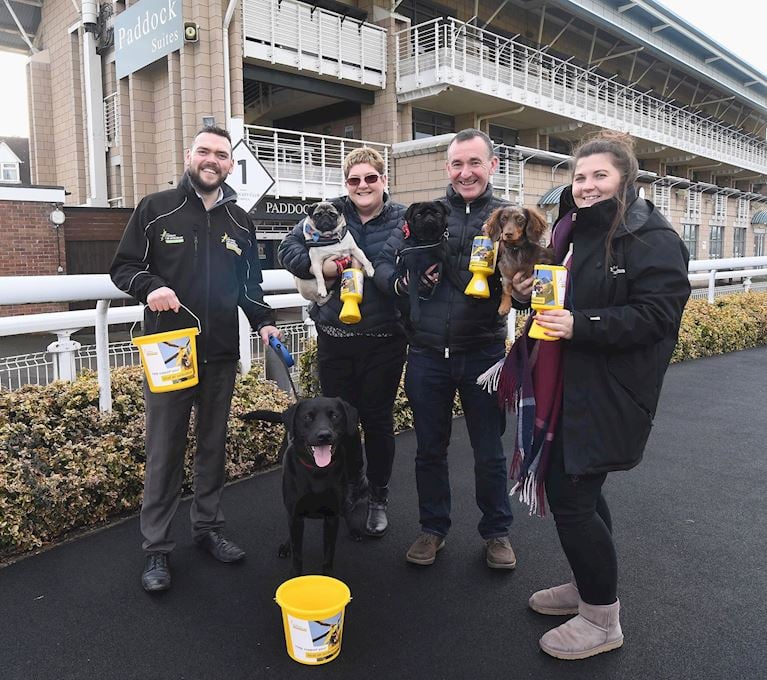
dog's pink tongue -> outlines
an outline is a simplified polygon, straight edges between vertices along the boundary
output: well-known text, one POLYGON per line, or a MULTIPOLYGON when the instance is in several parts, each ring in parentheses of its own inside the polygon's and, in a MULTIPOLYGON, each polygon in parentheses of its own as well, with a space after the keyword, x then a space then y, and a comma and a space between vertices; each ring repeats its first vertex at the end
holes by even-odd
POLYGON ((312 452, 316 463, 318 467, 326 467, 331 461, 331 445, 324 445, 322 446, 312 446, 312 452))

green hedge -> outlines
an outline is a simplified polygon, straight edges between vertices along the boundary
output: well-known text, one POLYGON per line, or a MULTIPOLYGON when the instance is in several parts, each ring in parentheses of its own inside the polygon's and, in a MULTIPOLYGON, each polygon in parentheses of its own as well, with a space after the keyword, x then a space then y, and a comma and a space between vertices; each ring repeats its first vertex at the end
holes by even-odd
MULTIPOLYGON (((95 526, 126 513, 135 512, 140 505, 145 458, 143 441, 144 424, 141 370, 137 367, 117 369, 112 372, 113 412, 104 415, 98 411, 98 385, 94 374, 85 375, 70 383, 57 382, 45 387, 30 386, 11 392, 0 392, 0 560, 34 550, 75 530, 95 526)), ((672 361, 683 361, 767 344, 767 292, 718 297, 712 306, 704 300, 689 301, 684 314, 678 343, 672 361)), ((227 445, 228 449, 227 474, 230 480, 241 478, 274 465, 283 427, 260 422, 245 424, 237 419, 238 414, 257 408, 283 411, 290 399, 271 382, 263 380, 258 367, 236 385, 227 445)), ((299 379, 303 394, 310 397, 319 393, 316 365, 316 345, 311 342, 299 361, 299 379)), ((401 381, 394 408, 395 428, 399 431, 412 427, 412 417, 401 381)), ((191 491, 191 455, 187 455, 184 492, 191 491)), ((195 445, 191 427, 187 451, 192 452, 195 445)), ((460 414, 460 405, 457 399, 453 413, 460 414)), ((517 328, 518 333, 524 320, 519 318, 517 328)))
MULTIPOLYGON (((115 516, 134 511, 140 506, 145 461, 144 442, 144 411, 141 368, 119 368, 112 372, 113 409, 109 414, 98 411, 98 386, 95 374, 87 374, 70 383, 56 382, 44 387, 28 386, 12 392, 0 392, 0 559, 35 549, 76 529, 100 524, 115 516)), ((282 426, 265 423, 244 423, 237 420, 236 415, 255 408, 282 410, 289 404, 288 397, 272 383, 263 380, 257 368, 236 385, 227 444, 228 449, 227 474, 230 480, 248 476, 257 470, 274 464, 283 432, 282 426)), ((184 492, 191 490, 191 455, 186 455, 184 492)), ((196 443, 191 427, 187 452, 192 451, 196 443)))

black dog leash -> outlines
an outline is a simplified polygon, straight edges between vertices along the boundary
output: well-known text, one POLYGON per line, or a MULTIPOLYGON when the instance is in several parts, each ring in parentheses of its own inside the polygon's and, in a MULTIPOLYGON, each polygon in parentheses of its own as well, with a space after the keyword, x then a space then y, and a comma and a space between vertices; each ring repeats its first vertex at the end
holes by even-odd
POLYGON ((284 368, 296 401, 300 400, 298 393, 289 370, 289 368, 295 364, 293 357, 287 349, 276 336, 270 336, 269 341, 269 345, 275 353, 280 358, 280 363, 284 368))

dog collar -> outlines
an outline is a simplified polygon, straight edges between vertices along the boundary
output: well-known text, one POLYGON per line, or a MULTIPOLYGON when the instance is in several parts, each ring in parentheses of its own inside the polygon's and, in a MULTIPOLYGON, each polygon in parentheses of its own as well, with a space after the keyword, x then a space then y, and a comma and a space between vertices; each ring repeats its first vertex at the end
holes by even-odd
POLYGON ((338 243, 342 240, 346 233, 346 227, 344 226, 339 236, 336 232, 328 234, 317 229, 308 218, 304 218, 302 230, 308 247, 317 246, 333 245, 338 243))

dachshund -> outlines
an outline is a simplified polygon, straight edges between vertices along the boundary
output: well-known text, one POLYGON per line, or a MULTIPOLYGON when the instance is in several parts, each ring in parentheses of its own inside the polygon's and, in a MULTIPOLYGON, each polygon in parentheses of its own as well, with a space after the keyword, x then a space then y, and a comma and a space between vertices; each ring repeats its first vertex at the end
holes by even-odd
POLYGON ((541 247, 540 242, 547 228, 546 221, 539 211, 518 206, 504 206, 494 211, 483 227, 483 233, 495 242, 499 242, 497 266, 502 278, 503 286, 502 300, 498 310, 498 314, 505 315, 511 310, 512 279, 517 272, 523 271, 530 276, 536 264, 553 264, 553 249, 541 247))

